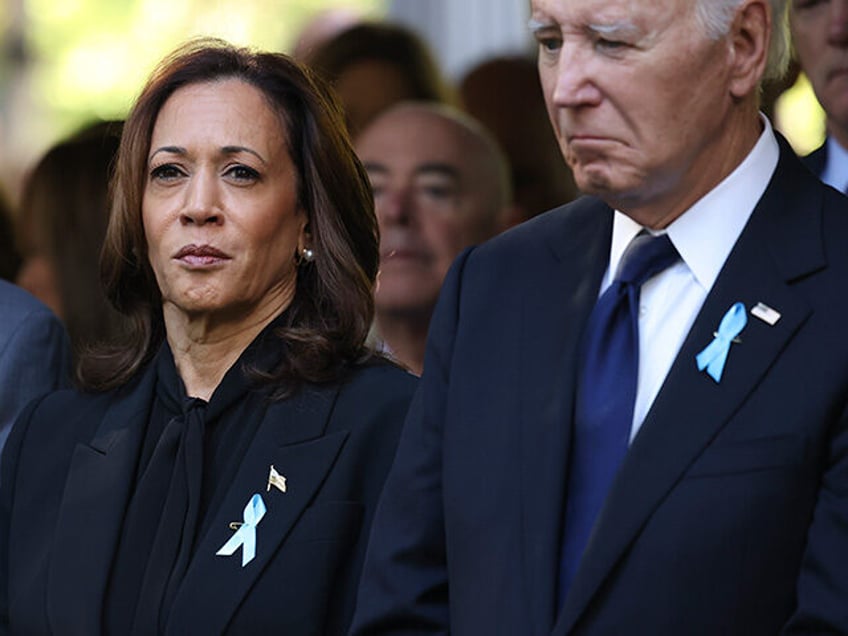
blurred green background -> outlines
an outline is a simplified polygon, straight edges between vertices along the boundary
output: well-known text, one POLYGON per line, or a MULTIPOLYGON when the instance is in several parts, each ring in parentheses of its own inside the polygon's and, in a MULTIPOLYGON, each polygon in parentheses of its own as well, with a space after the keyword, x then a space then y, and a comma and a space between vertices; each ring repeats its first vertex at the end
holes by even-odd
POLYGON ((329 7, 351 7, 377 18, 385 13, 386 0, 7 0, 0 4, 0 146, 0 182, 13 198, 21 175, 49 145, 93 119, 122 118, 155 63, 185 39, 200 35, 219 36, 237 44, 288 52, 301 28, 312 16, 329 7))
MULTIPOLYGON (((219 36, 238 44, 289 52, 301 28, 316 15, 329 8, 343 7, 354 9, 370 17, 383 17, 389 9, 390 0, 0 0, 0 176, 0 187, 14 201, 22 175, 50 145, 95 118, 106 119, 122 118, 155 63, 182 41, 197 35, 219 36)), ((803 77, 777 104, 776 125, 802 155, 817 146, 824 137, 823 115, 803 77)), ((437 55, 441 54, 440 44, 431 42, 437 55)), ((439 0, 444 3, 466 0, 439 0)))

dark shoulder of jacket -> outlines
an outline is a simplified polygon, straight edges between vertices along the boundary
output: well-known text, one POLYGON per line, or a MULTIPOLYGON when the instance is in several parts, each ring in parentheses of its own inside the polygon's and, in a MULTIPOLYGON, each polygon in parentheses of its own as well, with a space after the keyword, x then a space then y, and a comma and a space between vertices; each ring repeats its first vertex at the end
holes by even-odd
POLYGON ((541 241, 546 241, 558 235, 570 233, 572 227, 602 220, 604 212, 609 212, 610 208, 604 201, 592 196, 582 196, 574 201, 541 214, 505 231, 473 249, 473 258, 485 257, 490 253, 498 254, 500 258, 511 255, 518 257, 528 248, 541 241))
POLYGON ((350 394, 355 394, 378 401, 401 399, 410 399, 417 386, 418 381, 417 377, 394 362, 380 354, 375 354, 362 362, 349 366, 341 381, 341 395, 350 394))
POLYGON ((827 159, 827 140, 821 146, 808 154, 799 158, 805 167, 816 175, 820 177, 825 167, 827 159))
POLYGON ((116 395, 115 391, 103 393, 85 393, 75 389, 64 389, 49 393, 30 405, 21 415, 16 426, 23 426, 24 421, 31 434, 37 437, 41 435, 52 438, 62 438, 71 437, 78 441, 88 440, 94 435, 108 406, 116 395), (42 431, 45 427, 50 430, 42 431))

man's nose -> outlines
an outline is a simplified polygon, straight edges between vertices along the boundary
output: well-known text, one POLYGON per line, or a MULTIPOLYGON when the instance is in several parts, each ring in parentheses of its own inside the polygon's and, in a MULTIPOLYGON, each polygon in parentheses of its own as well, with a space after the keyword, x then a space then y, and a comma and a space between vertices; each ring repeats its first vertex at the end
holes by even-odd
POLYGON ((377 208, 378 217, 385 223, 402 224, 408 223, 413 212, 414 204, 414 199, 412 188, 404 186, 385 192, 380 198, 377 208))
POLYGON ((588 69, 589 61, 587 54, 579 48, 576 43, 563 43, 559 53, 554 71, 556 75, 552 98, 554 105, 566 108, 577 108, 583 106, 597 105, 601 100, 601 93, 588 69))

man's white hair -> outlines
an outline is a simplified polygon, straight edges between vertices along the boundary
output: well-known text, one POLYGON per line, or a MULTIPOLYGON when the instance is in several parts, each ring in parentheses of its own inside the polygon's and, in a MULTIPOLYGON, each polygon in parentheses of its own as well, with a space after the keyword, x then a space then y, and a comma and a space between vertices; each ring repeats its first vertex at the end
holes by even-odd
MULTIPOLYGON (((777 79, 782 76, 788 65, 790 54, 787 0, 769 0, 772 10, 772 31, 767 63, 763 79, 777 79)), ((727 35, 736 11, 744 0, 695 0, 695 15, 709 37, 717 40, 727 35)))

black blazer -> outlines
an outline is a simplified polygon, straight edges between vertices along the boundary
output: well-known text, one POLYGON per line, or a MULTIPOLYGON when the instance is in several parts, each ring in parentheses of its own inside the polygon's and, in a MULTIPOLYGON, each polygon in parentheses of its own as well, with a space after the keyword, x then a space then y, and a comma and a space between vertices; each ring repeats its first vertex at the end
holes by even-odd
POLYGON ((578 343, 608 260, 613 210, 597 199, 585 198, 532 220, 463 255, 448 275, 431 327, 424 377, 412 405, 373 528, 352 633, 536 636, 579 634, 772 636, 788 625, 789 633, 848 633, 848 231, 848 199, 823 185, 806 170, 783 141, 777 170, 716 280, 615 479, 563 608, 558 612, 556 597, 578 343), (694 357, 709 343, 727 309, 741 300, 749 311, 761 301, 781 314, 773 326, 752 315, 729 355, 720 384, 698 370, 694 357))
POLYGON ((820 177, 824 171, 827 161, 827 142, 825 141, 820 147, 801 159, 805 166, 815 174, 820 177))
MULTIPOLYGON (((201 541, 174 604, 166 634, 267 634, 310 635, 343 633, 350 620, 366 537, 377 498, 394 454, 399 431, 416 381, 414 377, 390 364, 359 367, 344 384, 321 388, 311 387, 269 407, 208 532, 201 541), (256 557, 242 568, 240 550, 231 557, 216 556, 216 551, 234 534, 228 524, 242 520, 244 507, 253 493, 261 493, 268 510, 256 529, 256 557), (271 464, 287 478, 286 492, 265 489, 271 464)), ((155 373, 145 372, 135 384, 118 391, 95 396, 68 391, 53 394, 28 408, 16 425, 4 453, 0 505, 0 633, 92 636, 101 633, 102 602, 130 493, 144 428, 141 418, 152 398, 155 373)))

